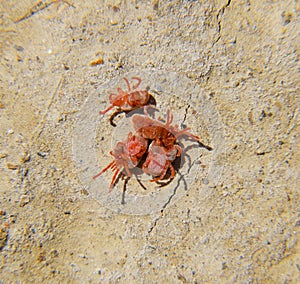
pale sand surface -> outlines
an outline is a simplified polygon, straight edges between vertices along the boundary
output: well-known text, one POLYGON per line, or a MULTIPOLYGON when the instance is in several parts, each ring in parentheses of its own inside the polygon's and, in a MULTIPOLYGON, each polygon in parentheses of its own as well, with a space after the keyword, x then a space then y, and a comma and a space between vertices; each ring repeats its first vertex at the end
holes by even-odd
POLYGON ((300 226, 299 167, 300 162, 299 109, 299 21, 300 1, 157 1, 76 1, 0 1, 0 36, 1 57, 0 130, 0 283, 300 283, 300 254, 299 231, 300 226), (177 179, 161 190, 159 196, 151 199, 155 187, 143 190, 133 178, 127 185, 128 200, 124 205, 119 204, 122 181, 118 183, 112 194, 108 195, 108 186, 112 173, 108 172, 96 182, 90 177, 110 162, 109 152, 116 136, 106 117, 98 117, 98 111, 108 106, 107 95, 119 86, 125 87, 122 77, 126 75, 140 76, 145 84, 157 92, 156 99, 163 115, 168 107, 176 110, 178 122, 183 121, 213 149, 210 153, 203 148, 190 147, 177 179), (134 199, 134 194, 141 194, 144 199, 134 199))

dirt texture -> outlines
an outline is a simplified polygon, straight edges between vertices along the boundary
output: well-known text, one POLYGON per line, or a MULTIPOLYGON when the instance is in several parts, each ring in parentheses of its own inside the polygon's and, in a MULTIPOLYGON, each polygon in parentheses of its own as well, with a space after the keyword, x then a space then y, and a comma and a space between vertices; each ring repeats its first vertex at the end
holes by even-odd
POLYGON ((273 0, 138 1, 45 0, 0 1, 0 16, 1 89, 0 98, 0 283, 300 283, 300 202, 299 189, 300 143, 299 110, 300 2, 273 0), (121 179, 109 196, 109 183, 112 175, 109 171, 97 181, 84 174, 85 169, 78 163, 85 158, 83 144, 87 144, 87 156, 91 154, 89 143, 95 148, 95 163, 99 171, 110 162, 111 139, 113 128, 109 123, 109 116, 101 117, 98 111, 108 106, 108 94, 125 85, 121 78, 125 76, 141 76, 146 87, 157 91, 156 98, 159 108, 171 108, 212 150, 201 147, 187 151, 184 166, 165 190, 172 195, 148 211, 151 202, 134 202, 134 194, 152 197, 164 193, 164 188, 140 188, 134 179, 127 183, 128 203, 117 205, 123 186, 121 179), (173 190, 181 181, 185 190, 173 190), (88 133, 95 136, 88 141, 88 133), (92 188, 99 188, 100 196, 92 188))

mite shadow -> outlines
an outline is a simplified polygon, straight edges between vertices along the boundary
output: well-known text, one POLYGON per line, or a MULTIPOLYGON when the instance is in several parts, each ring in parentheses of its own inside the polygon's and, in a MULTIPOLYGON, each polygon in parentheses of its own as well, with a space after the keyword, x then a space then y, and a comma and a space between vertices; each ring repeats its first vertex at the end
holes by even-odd
MULTIPOLYGON (((182 154, 182 155, 178 157, 172 162, 172 166, 174 167, 176 174, 180 175, 180 180, 184 180, 183 181, 185 185, 185 191, 186 189, 186 182, 183 175, 180 173, 180 169, 183 168, 187 162, 189 170, 193 165, 193 163, 192 159, 190 155, 188 155, 189 150, 194 149, 200 147, 212 152, 213 148, 200 142, 200 141, 196 142, 190 139, 186 139, 194 142, 196 143, 185 148, 182 143, 178 143, 179 146, 183 149, 182 154)), ((157 181, 156 183, 158 184, 160 188, 168 185, 174 180, 170 178, 171 174, 171 172, 169 168, 168 170, 165 177, 164 178, 165 182, 161 181, 157 181)))

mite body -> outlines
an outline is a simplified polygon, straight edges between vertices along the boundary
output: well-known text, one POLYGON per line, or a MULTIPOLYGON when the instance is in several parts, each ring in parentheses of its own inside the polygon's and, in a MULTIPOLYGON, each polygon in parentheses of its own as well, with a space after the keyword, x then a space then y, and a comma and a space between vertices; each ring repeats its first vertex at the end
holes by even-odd
POLYGON ((105 172, 110 168, 114 173, 111 182, 110 186, 110 190, 112 189, 120 173, 125 169, 125 173, 128 177, 132 177, 131 169, 137 166, 140 161, 147 150, 148 145, 148 141, 142 137, 138 135, 134 135, 130 131, 126 140, 122 142, 118 142, 116 146, 110 153, 114 158, 112 162, 99 173, 92 178, 95 179, 105 172))
POLYGON ((109 96, 110 106, 108 107, 105 110, 98 112, 103 115, 115 107, 117 107, 117 111, 118 113, 123 112, 127 112, 133 110, 137 108, 142 107, 148 104, 150 97, 150 93, 146 90, 138 90, 138 88, 141 82, 141 79, 137 77, 132 77, 132 79, 137 80, 137 83, 131 88, 129 82, 127 78, 123 78, 125 81, 128 89, 129 90, 125 91, 120 88, 117 88, 117 93, 111 93, 109 96))
POLYGON ((142 167, 143 171, 148 174, 154 177, 150 182, 155 182, 164 179, 169 168, 171 172, 170 179, 173 179, 175 175, 175 170, 172 163, 175 159, 181 155, 182 151, 181 147, 179 145, 175 145, 168 149, 160 145, 154 140, 150 145, 148 151, 147 157, 142 167))
POLYGON ((167 119, 165 123, 147 116, 137 114, 132 117, 132 123, 137 134, 144 138, 149 140, 151 143, 147 152, 147 157, 142 167, 144 172, 156 177, 150 181, 155 182, 164 179, 169 168, 171 172, 170 178, 173 179, 175 175, 175 170, 172 164, 173 161, 182 154, 182 148, 177 143, 177 139, 181 136, 186 136, 196 141, 199 141, 199 137, 189 132, 190 128, 179 129, 178 125, 172 126, 173 116, 168 109, 167 114, 167 119))

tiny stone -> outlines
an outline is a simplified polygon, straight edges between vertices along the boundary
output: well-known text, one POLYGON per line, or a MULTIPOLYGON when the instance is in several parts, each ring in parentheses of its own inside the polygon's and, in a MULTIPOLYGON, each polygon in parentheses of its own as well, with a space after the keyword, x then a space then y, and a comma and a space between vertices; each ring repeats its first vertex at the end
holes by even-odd
POLYGON ((8 155, 6 153, 0 153, 0 159, 4 158, 8 155))
POLYGON ((29 196, 25 195, 24 194, 21 198, 20 203, 20 207, 23 207, 30 202, 30 200, 29 196))
POLYGON ((23 47, 18 45, 14 45, 14 47, 16 50, 21 52, 25 50, 24 49, 23 47))
POLYGON ((30 153, 26 152, 25 151, 22 155, 21 160, 22 163, 24 163, 30 160, 30 153))
POLYGON ((44 158, 45 156, 46 158, 47 153, 43 152, 37 152, 37 155, 44 158))
POLYGON ((11 163, 7 163, 6 165, 8 169, 14 170, 18 169, 19 165, 11 163))
POLYGON ((118 23, 118 21, 111 21, 110 24, 113 25, 117 25, 118 23))
POLYGON ((94 66, 102 64, 104 64, 104 59, 101 57, 99 57, 99 58, 91 62, 90 61, 90 66, 94 66))
POLYGON ((57 257, 59 254, 60 253, 56 250, 54 249, 50 251, 50 255, 53 257, 57 257))
POLYGON ((298 220, 297 222, 296 220, 295 227, 299 227, 300 225, 300 220, 298 220))

